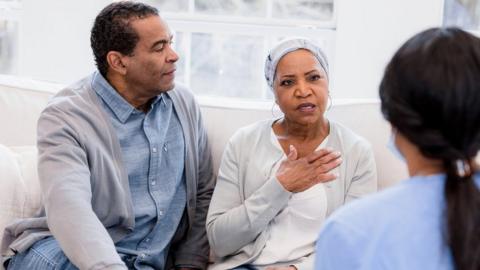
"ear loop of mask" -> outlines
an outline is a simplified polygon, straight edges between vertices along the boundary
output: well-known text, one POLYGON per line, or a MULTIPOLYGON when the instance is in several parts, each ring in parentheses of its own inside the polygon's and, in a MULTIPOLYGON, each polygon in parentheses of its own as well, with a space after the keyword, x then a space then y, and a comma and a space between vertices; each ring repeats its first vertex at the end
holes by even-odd
POLYGON ((395 143, 396 139, 396 136, 398 131, 395 129, 393 129, 390 136, 389 140, 387 144, 387 148, 392 152, 392 154, 400 160, 404 162, 406 162, 405 158, 399 150, 395 143))

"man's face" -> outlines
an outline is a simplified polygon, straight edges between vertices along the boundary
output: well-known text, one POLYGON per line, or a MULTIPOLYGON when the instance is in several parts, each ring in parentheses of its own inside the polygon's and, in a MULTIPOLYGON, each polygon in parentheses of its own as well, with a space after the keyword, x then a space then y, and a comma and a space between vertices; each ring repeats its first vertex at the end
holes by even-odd
POLYGON ((127 72, 125 78, 129 85, 141 92, 139 94, 153 97, 163 92, 173 89, 174 85, 175 69, 176 71, 175 63, 179 57, 171 46, 173 37, 166 23, 158 16, 149 16, 145 18, 133 20, 130 24, 139 37, 138 41, 132 55, 126 57, 125 60, 127 72))

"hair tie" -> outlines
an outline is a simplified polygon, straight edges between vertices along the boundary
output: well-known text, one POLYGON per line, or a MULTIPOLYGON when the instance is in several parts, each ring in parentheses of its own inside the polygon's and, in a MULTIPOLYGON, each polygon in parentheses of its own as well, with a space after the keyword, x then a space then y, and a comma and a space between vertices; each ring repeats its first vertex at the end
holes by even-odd
POLYGON ((455 161, 455 166, 457 175, 462 178, 466 177, 470 177, 472 174, 471 167, 469 162, 470 161, 466 160, 459 159, 455 161))

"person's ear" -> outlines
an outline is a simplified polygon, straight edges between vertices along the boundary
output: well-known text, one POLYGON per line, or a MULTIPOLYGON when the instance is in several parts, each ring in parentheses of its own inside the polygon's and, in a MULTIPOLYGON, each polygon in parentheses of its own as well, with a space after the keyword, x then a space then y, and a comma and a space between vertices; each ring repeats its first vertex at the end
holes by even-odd
POLYGON ((109 51, 106 57, 110 70, 114 71, 124 76, 127 72, 126 65, 125 56, 118 52, 114 51, 109 51))

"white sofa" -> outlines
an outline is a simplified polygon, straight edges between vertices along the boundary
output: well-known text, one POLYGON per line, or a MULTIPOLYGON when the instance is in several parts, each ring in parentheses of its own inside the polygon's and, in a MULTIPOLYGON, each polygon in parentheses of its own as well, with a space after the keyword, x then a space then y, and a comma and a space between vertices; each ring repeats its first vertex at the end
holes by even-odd
MULTIPOLYGON (((0 231, 3 231, 3 227, 13 219, 31 216, 41 206, 41 199, 37 177, 35 140, 36 134, 36 122, 41 111, 51 96, 64 86, 59 84, 35 81, 27 79, 2 75, 0 79, 0 216, 0 231)), ((376 158, 380 189, 387 187, 406 177, 406 169, 403 163, 396 159, 389 151, 386 146, 390 132, 389 126, 383 119, 380 112, 378 101, 356 101, 338 100, 328 113, 328 117, 345 125, 364 137, 372 144, 376 158)), ((216 171, 225 145, 230 137, 238 128, 258 120, 272 117, 272 108, 245 102, 236 102, 229 104, 215 105, 219 100, 202 98, 200 102, 212 149, 215 168, 216 171)))

